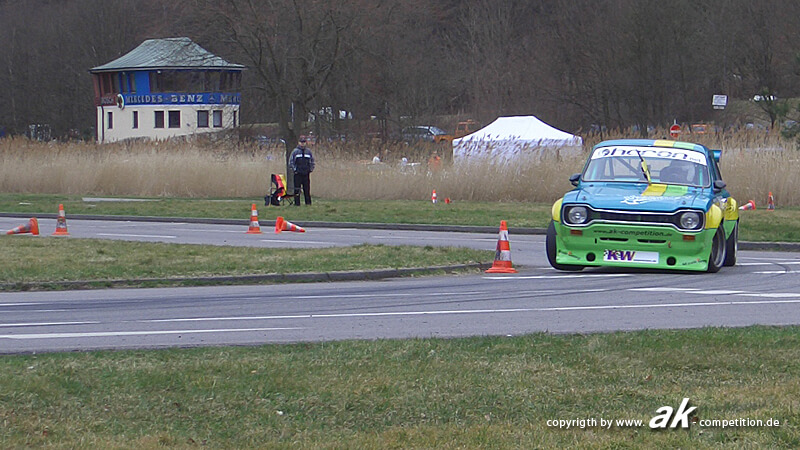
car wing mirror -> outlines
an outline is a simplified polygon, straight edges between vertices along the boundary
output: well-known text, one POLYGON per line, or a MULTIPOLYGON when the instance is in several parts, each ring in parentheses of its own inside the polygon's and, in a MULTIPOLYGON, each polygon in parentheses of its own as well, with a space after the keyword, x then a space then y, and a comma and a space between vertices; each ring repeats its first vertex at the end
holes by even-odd
POLYGON ((580 173, 576 173, 572 175, 571 175, 569 179, 570 182, 573 186, 577 186, 578 185, 581 174, 580 173))
POLYGON ((727 184, 722 180, 716 180, 714 183, 714 190, 715 192, 719 192, 726 188, 727 184))

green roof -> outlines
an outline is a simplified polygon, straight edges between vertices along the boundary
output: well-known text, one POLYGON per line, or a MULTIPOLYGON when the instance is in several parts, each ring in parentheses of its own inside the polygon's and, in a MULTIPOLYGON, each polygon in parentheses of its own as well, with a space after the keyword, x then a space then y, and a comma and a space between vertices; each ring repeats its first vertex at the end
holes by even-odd
POLYGON ((90 72, 103 72, 129 70, 167 69, 214 69, 243 70, 245 66, 228 62, 204 49, 187 37, 180 37, 176 38, 154 39, 147 40, 123 56, 105 64, 92 68, 90 72))

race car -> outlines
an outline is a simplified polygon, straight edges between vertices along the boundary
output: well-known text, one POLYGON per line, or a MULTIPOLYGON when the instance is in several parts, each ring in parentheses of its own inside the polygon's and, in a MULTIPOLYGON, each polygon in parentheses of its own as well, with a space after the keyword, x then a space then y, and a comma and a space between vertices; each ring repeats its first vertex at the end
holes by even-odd
POLYGON ((722 178, 718 164, 721 152, 695 143, 666 140, 625 139, 605 141, 594 146, 582 172, 571 176, 570 181, 576 187, 553 204, 552 219, 546 233, 546 250, 549 263, 556 269, 570 271, 580 270, 588 266, 608 266, 717 272, 724 266, 735 266, 738 249, 739 210, 735 199, 731 197, 722 178))

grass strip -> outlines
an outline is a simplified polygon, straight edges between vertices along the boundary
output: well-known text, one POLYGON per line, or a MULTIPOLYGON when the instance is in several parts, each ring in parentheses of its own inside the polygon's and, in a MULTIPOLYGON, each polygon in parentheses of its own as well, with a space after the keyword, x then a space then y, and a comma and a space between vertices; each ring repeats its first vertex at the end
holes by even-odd
MULTIPOLYGON (((230 277, 269 274, 292 274, 314 272, 331 272, 440 266, 462 264, 485 263, 493 259, 493 252, 449 247, 420 246, 394 246, 362 244, 351 247, 335 247, 319 249, 273 249, 103 240, 99 239, 38 239, 19 237, 0 239, 0 253, 6 263, 0 266, 0 289, 17 290, 27 284, 69 281, 92 281, 85 287, 106 287, 111 280, 142 280, 221 276, 230 277)), ((202 279, 195 284, 205 284, 202 279)), ((184 280, 175 283, 187 284, 184 280)), ((154 283, 162 286, 165 282, 154 283)))
POLYGON ((337 342, 250 347, 178 349, 151 351, 116 351, 6 356, 0 359, 0 448, 104 448, 192 448, 203 445, 213 448, 794 448, 800 447, 800 327, 752 327, 739 329, 712 328, 680 331, 650 331, 568 336, 539 334, 517 337, 481 337, 449 340, 431 339, 337 342), (687 396, 698 409, 689 429, 653 431, 647 425, 663 405, 676 408, 687 396), (780 426, 703 427, 699 419, 738 419, 779 420, 780 426), (590 425, 589 420, 642 420, 641 426, 615 424, 608 429, 590 425), (585 420, 584 428, 575 423, 569 430, 548 425, 547 420, 585 420))

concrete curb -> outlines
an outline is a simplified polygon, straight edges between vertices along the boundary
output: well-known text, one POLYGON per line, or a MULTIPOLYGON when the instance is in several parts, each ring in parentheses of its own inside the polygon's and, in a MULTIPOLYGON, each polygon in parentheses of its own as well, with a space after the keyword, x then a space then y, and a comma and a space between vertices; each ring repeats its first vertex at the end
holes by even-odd
POLYGON ((122 280, 85 280, 50 282, 8 283, 0 284, 0 290, 12 289, 21 291, 57 289, 84 289, 94 287, 133 287, 147 284, 170 283, 183 283, 223 285, 230 284, 257 284, 264 283, 268 284, 314 282, 359 281, 377 280, 410 276, 418 274, 429 274, 441 272, 451 273, 456 271, 473 269, 482 270, 490 268, 493 264, 483 263, 411 268, 382 269, 366 271, 319 272, 230 276, 155 278, 122 280))

